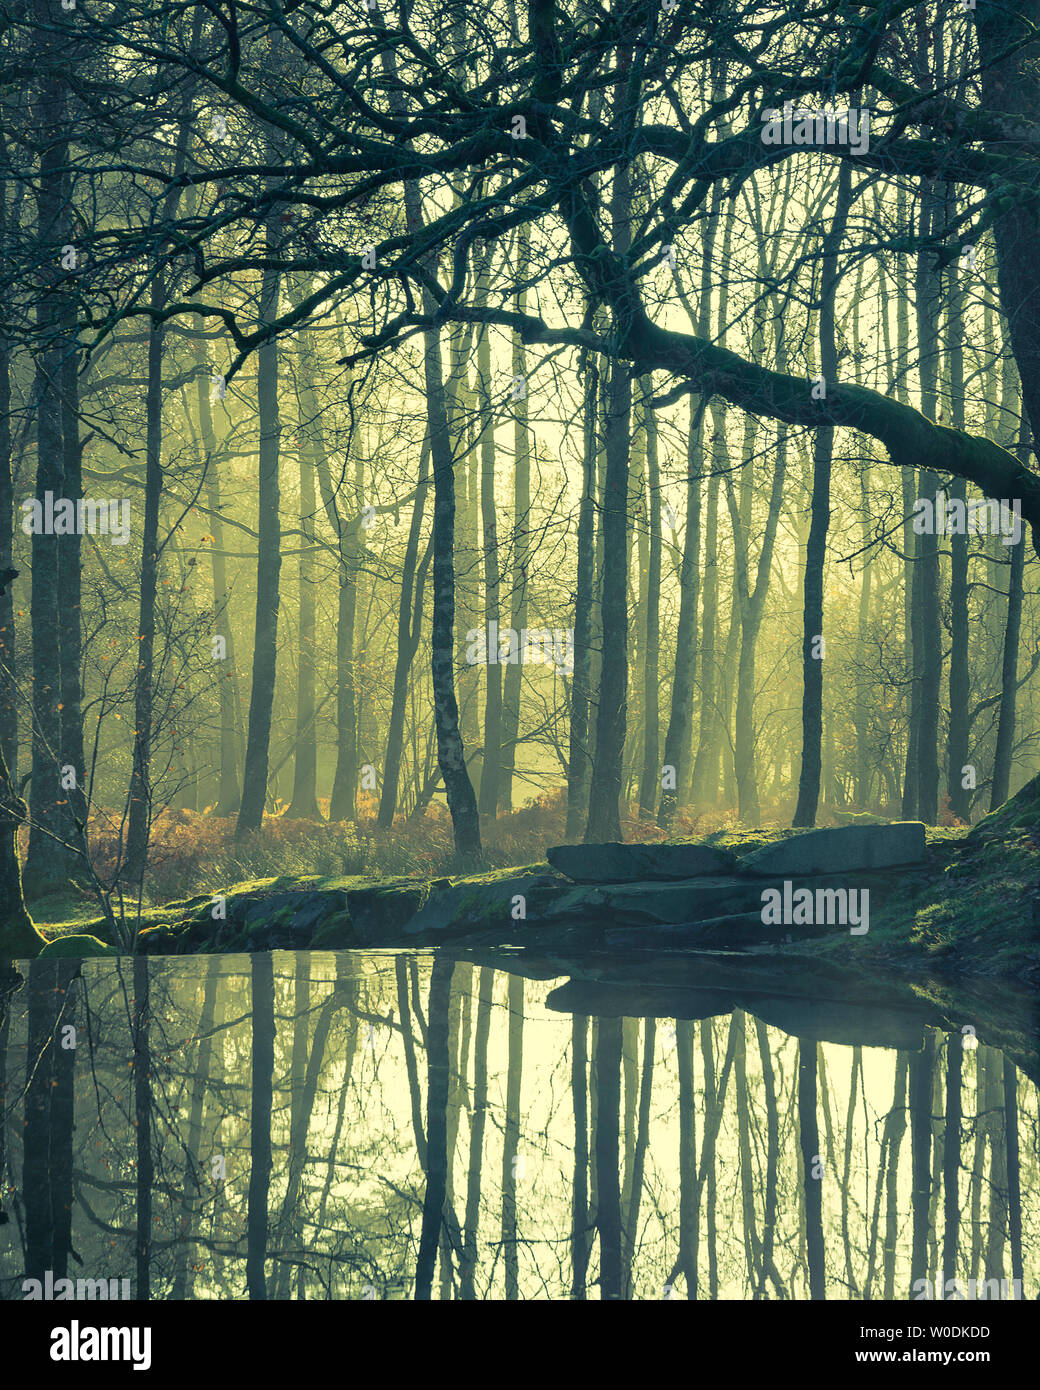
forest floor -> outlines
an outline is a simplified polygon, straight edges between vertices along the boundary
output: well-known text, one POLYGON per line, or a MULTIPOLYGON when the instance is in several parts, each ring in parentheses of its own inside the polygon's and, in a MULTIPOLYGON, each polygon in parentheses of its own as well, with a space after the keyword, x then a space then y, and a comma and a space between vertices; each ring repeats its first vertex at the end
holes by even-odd
MULTIPOLYGON (((871 908, 869 933, 860 937, 837 932, 801 946, 823 961, 855 960, 858 967, 920 968, 1040 984, 1040 827, 1012 801, 974 827, 930 827, 925 862, 899 872, 899 890, 871 908)), ((384 884, 404 892, 457 874, 447 814, 437 805, 417 822, 400 822, 381 832, 363 806, 358 823, 320 823, 276 817, 245 842, 234 841, 234 821, 185 811, 168 812, 156 822, 149 878, 139 912, 140 928, 171 924, 201 909, 216 895, 253 900, 295 889, 341 894, 352 888, 384 884)), ((548 796, 500 819, 485 837, 484 879, 551 873, 544 857, 546 846, 565 842, 565 809, 560 796, 548 796)), ((631 816, 622 826, 625 841, 694 840, 742 854, 793 833, 780 826, 743 829, 733 816, 680 816, 667 837, 653 825, 631 816)), ((48 940, 74 935, 108 936, 96 897, 85 890, 29 904, 35 921, 48 940)), ((99 825, 93 837, 97 869, 102 878, 115 848, 99 825)), ((126 922, 138 920, 138 905, 124 902, 126 922)), ((838 823, 876 818, 839 813, 838 823)))

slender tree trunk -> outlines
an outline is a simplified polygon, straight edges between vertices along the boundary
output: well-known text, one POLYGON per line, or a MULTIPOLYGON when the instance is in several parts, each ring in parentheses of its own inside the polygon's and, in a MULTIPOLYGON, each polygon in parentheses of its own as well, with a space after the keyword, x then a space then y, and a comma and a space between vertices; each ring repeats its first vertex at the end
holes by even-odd
MULTIPOLYGON (((705 527, 703 594, 700 657, 700 713, 697 751, 691 775, 690 801, 697 807, 714 805, 718 793, 718 715, 716 701, 717 679, 717 661, 716 642, 718 611, 718 510, 719 478, 717 468, 708 479, 705 527)), ((724 411, 712 408, 712 416, 716 439, 713 464, 719 448, 718 438, 724 429, 724 411)))
MULTIPOLYGON (((477 801, 466 765, 454 679, 455 595, 455 475, 442 369, 439 329, 435 328, 424 333, 424 371, 428 426, 434 482, 432 659, 431 665, 438 760, 452 821, 456 854, 462 859, 480 858, 482 851, 477 801)), ((419 190, 409 181, 404 188, 407 225, 417 231, 423 222, 419 190)), ((431 295, 424 291, 424 313, 435 311, 431 295)))
MULTIPOLYGON (((517 334, 513 337, 512 370, 514 382, 523 383, 514 403, 514 534, 512 558, 512 599, 511 626, 519 634, 527 624, 531 517, 530 479, 532 444, 529 414, 526 353, 522 338, 517 334)), ((506 812, 514 808, 513 788, 520 731, 520 712, 522 684, 522 665, 518 662, 507 665, 504 678, 501 736, 501 773, 500 804, 506 812)), ((525 314, 527 299, 522 280, 528 272, 529 232, 525 226, 518 234, 516 275, 520 285, 516 294, 517 313, 525 314)), ((578 664, 575 636, 575 671, 578 664)), ((572 677, 572 702, 575 697, 572 677)), ((580 824, 573 833, 579 834, 580 824)))
MULTIPOLYGON (((947 742, 947 784, 950 809, 963 823, 970 820, 973 797, 970 787, 965 787, 964 769, 970 760, 969 557, 967 532, 951 535, 951 582, 950 591, 951 637, 949 677, 949 720, 947 742)), ((957 266, 955 262, 947 271, 950 281, 947 296, 947 340, 946 365, 951 407, 951 427, 959 431, 964 427, 963 291, 957 266)), ((964 479, 952 479, 949 491, 950 497, 964 503, 967 496, 967 485, 964 479)))
MULTIPOLYGON (((829 425, 819 427, 815 435, 810 528, 806 552, 803 629, 802 759, 797 802, 793 823, 797 828, 814 826, 821 788, 823 709, 824 613, 824 575, 827 535, 830 519, 830 492, 834 429, 829 425)), ((839 171, 838 190, 831 226, 825 239, 822 256, 819 319, 820 369, 825 385, 837 383, 838 365, 835 318, 835 302, 839 276, 838 252, 845 230, 852 194, 851 165, 844 161, 839 171)))
MULTIPOLYGON (((1035 157, 1027 116, 1040 109, 1040 77, 1038 73, 1040 0, 1019 0, 1009 5, 982 4, 974 27, 980 56, 982 95, 985 108, 1004 128, 998 147, 1001 155, 1035 157)), ((992 227, 997 254, 999 292, 1021 381, 1023 407, 1034 439, 1040 437, 1040 314, 1036 313, 1040 292, 1040 263, 1035 251, 1040 237, 1040 222, 1033 201, 1011 198, 1007 210, 999 212, 992 227)))
POLYGON ((649 402, 652 395, 652 374, 641 379, 646 445, 648 495, 647 510, 649 541, 643 698, 644 742, 639 798, 641 817, 653 819, 661 771, 660 762, 659 668, 660 664, 660 600, 662 559, 660 475, 656 416, 649 402))
POLYGON ((591 768, 589 737, 591 702, 592 624, 595 577, 595 525, 597 444, 596 431, 599 373, 596 358, 582 353, 579 374, 584 383, 583 479, 578 522, 575 615, 574 668, 571 685, 571 715, 569 737, 566 836, 569 841, 576 839, 587 816, 591 768))
POLYGON ((628 614, 627 581, 629 546, 628 501, 628 466, 631 390, 631 378, 627 364, 615 360, 610 366, 607 391, 608 405, 605 489, 602 524, 604 543, 603 599, 603 647, 600 670, 595 746, 590 783, 589 813, 584 837, 587 842, 619 840, 623 758, 627 718, 628 644, 628 614))
MULTIPOLYGON (((87 808, 82 712, 81 666, 82 662, 82 538, 77 529, 65 537, 58 558, 60 642, 60 760, 68 836, 77 849, 86 852, 87 808)), ((65 312, 65 353, 61 374, 61 401, 63 452, 63 496, 76 505, 82 496, 82 450, 79 434, 79 355, 76 349, 77 321, 74 309, 65 312)), ((71 200, 71 188, 66 195, 71 200)))
MULTIPOLYGON (((51 17, 47 0, 33 0, 40 50, 34 55, 40 74, 36 97, 35 122, 41 146, 37 190, 37 229, 43 265, 36 297, 36 321, 39 338, 35 367, 34 398, 37 443, 36 498, 42 509, 48 492, 56 499, 64 496, 64 458, 60 393, 64 354, 70 347, 61 340, 67 291, 61 287, 63 250, 68 235, 64 171, 67 158, 66 84, 48 38, 51 17)), ((46 533, 41 526, 33 531, 31 546, 32 580, 30 611, 33 662, 32 681, 32 774, 30 786, 30 835, 24 874, 25 894, 36 898, 66 885, 73 861, 64 843, 69 826, 60 774, 61 619, 59 546, 69 538, 46 533)))
POLYGON ((210 374, 201 337, 196 339, 197 398, 200 432, 206 469, 208 520, 212 536, 212 574, 214 617, 214 636, 223 637, 225 653, 217 680, 219 731, 219 778, 215 816, 224 817, 235 815, 240 804, 238 759, 236 745, 236 725, 240 718, 237 700, 237 668, 226 566, 219 454, 212 419, 210 374))
POLYGON ((317 797, 316 656, 316 605, 314 560, 316 497, 315 462, 308 447, 307 419, 299 421, 300 528, 301 532, 298 572, 299 596, 299 648, 297 672, 297 700, 293 792, 286 815, 291 818, 323 820, 317 797))
MULTIPOLYGON (((1016 723, 1018 682, 1018 656, 1021 632, 1024 590, 1025 535, 1011 548, 1008 583, 1008 601, 1001 664, 1001 690, 994 761, 990 810, 994 810, 1009 798, 1016 723)), ((1023 466, 1027 465, 1030 452, 1028 426, 1023 418, 1017 454, 1023 466)))
POLYGON ((680 602, 676 634, 676 652, 670 712, 665 738, 658 826, 665 829, 670 825, 682 789, 688 784, 687 762, 693 713, 696 626, 700 584, 701 489, 703 460, 703 429, 704 399, 691 395, 687 451, 686 525, 679 576, 680 602))
MULTIPOLYGON (((595 748, 590 785, 589 813, 584 836, 586 842, 613 841, 621 839, 620 816, 627 717, 629 630, 627 590, 629 565, 629 461, 631 418, 631 369, 627 363, 617 358, 610 363, 607 386, 606 461, 602 522, 603 548, 602 614, 603 642, 598 699, 595 748)), ((618 164, 614 171, 611 205, 614 253, 625 257, 631 242, 631 194, 629 170, 625 164, 618 164)), ((618 72, 628 71, 628 53, 622 50, 618 56, 618 72)), ((625 90, 619 82, 618 95, 625 90)))
MULTIPOLYGON (((28 808, 16 791, 6 761, 2 738, 0 738, 0 960, 36 957, 45 941, 37 932, 26 908, 22 890, 21 871, 18 849, 18 828, 26 817, 28 808)), ((8 569, 0 573, 0 597, 5 596, 14 572, 8 569)))
POLYGON ((868 649, 873 565, 869 548, 871 544, 871 518, 870 469, 868 463, 860 467, 861 529, 863 560, 857 609, 857 666, 854 720, 856 740, 855 800, 859 810, 867 810, 871 799, 872 782, 869 735, 871 681, 867 673, 868 649))
MULTIPOLYGON (((280 600, 281 532, 279 509, 279 463, 281 430, 278 397, 278 341, 272 338, 257 349, 257 395, 259 420, 258 537, 254 646, 243 791, 236 829, 236 839, 261 828, 267 795, 270 742, 277 664, 278 613, 280 600)), ((270 266, 264 268, 259 304, 258 327, 267 326, 277 315, 280 276, 278 269, 270 266)), ((277 256, 276 219, 271 213, 265 230, 268 257, 277 256)))
POLYGON ((430 449, 428 435, 424 440, 420 456, 418 482, 402 570, 396 639, 396 655, 382 787, 377 822, 381 828, 391 827, 396 812, 404 744, 404 726, 410 669, 419 644, 426 573, 433 550, 428 547, 421 563, 417 564, 421 532, 429 483, 430 449))
MULTIPOLYGON (((162 448, 162 412, 164 323, 149 321, 147 375, 145 489, 137 647, 139 655, 135 683, 135 721, 127 839, 127 873, 132 883, 140 885, 145 871, 152 812, 151 754, 153 732, 155 613, 159 563, 159 511, 163 485, 162 448)), ((157 312, 165 300, 163 277, 158 274, 152 288, 151 307, 157 312)))
MULTIPOLYGON (((751 529, 750 500, 746 509, 738 509, 729 477, 725 480, 734 533, 734 568, 740 615, 740 642, 734 738, 734 761, 738 798, 738 814, 744 823, 757 824, 761 818, 755 756, 754 704, 756 692, 755 671, 756 652, 771 576, 775 540, 780 514, 786 465, 786 435, 782 431, 776 451, 766 520, 753 589, 749 585, 748 537, 751 529)), ((749 471, 753 466, 750 456, 745 466, 749 471)))
MULTIPOLYGON (((164 477, 162 460, 165 324, 153 317, 148 320, 144 513, 135 684, 135 716, 126 849, 126 873, 139 890, 146 869, 154 793, 151 764, 154 732, 156 603, 160 563, 159 520, 164 477)), ((173 181, 163 200, 162 217, 170 222, 176 216, 180 198, 179 179, 185 167, 190 131, 190 121, 182 116, 179 125, 172 170, 173 181)), ((166 274, 159 267, 152 284, 149 307, 154 316, 166 303, 166 274)), ((70 486, 69 469, 75 470, 72 485, 79 490, 79 439, 73 449, 66 440, 66 486, 70 486)), ((82 729, 69 733, 69 756, 82 755, 82 729)), ((189 49, 196 51, 201 31, 201 19, 195 19, 189 49)), ((68 679, 78 693, 79 643, 74 637, 76 673, 68 679)), ((78 423, 70 417, 66 430, 78 431, 78 423)), ((79 553, 72 562, 78 573, 79 553)), ((77 697, 75 707, 78 719, 79 704, 77 697)), ((85 801, 81 809, 85 821, 85 801)))
MULTIPOLYGON (((727 415, 724 403, 716 398, 711 405, 712 431, 711 437, 712 471, 708 480, 704 540, 704 563, 700 657, 698 744, 691 772, 688 799, 697 808, 715 806, 718 794, 720 739, 719 699, 719 661, 716 646, 719 623, 718 512, 720 477, 726 475, 730 466, 726 427, 727 415)), ((703 255, 702 292, 698 326, 701 337, 710 337, 712 287, 710 266, 714 236, 709 239, 706 231, 703 255)), ((717 325, 720 343, 724 346, 728 321, 728 278, 724 277, 718 291, 717 325)), ((727 216, 724 223, 721 264, 729 265, 733 231, 734 217, 727 216)))
POLYGON ((454 686, 453 651, 454 608, 454 471, 445 413, 438 336, 436 329, 426 334, 425 371, 434 485, 432 672, 438 759, 453 823, 456 853, 465 858, 482 854, 477 803, 465 760, 454 686))
MULTIPOLYGON (((930 825, 938 821, 940 775, 938 749, 942 669, 940 544, 937 525, 931 535, 923 534, 917 536, 916 593, 920 639, 920 673, 918 719, 915 736, 918 777, 918 816, 930 825)), ((918 253, 916 279, 918 361, 922 412, 930 421, 937 418, 939 299, 940 284, 931 253, 923 250, 918 253)), ((942 221, 937 196, 926 186, 921 190, 919 228, 923 242, 942 221)), ((920 475, 921 496, 935 500, 941 482, 935 473, 927 469, 920 475)), ((924 33, 924 13, 918 13, 920 33, 924 33)), ((919 49, 926 53, 924 36, 920 38, 919 49)))
MULTIPOLYGON (((477 327, 476 359, 480 476, 480 501, 485 598, 484 617, 488 645, 485 669, 486 692, 482 767, 478 805, 480 814, 493 821, 497 815, 500 794, 503 686, 498 644, 490 639, 500 621, 500 563, 495 485, 495 444, 491 376, 490 332, 486 323, 477 327)), ((491 252, 487 243, 477 262, 476 305, 486 305, 491 264, 491 252)))

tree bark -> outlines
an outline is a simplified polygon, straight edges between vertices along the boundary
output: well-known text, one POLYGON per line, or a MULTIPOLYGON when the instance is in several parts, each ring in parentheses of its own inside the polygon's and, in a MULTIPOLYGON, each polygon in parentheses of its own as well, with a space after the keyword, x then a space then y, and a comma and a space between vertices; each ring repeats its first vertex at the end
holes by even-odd
MULTIPOLYGON (((489 645, 491 641, 491 625, 500 623, 500 563, 495 485, 495 445, 489 326, 482 324, 477 329, 476 358, 477 388, 477 427, 479 435, 480 497, 484 583, 484 620, 489 645)), ((502 668, 498 661, 498 645, 488 648, 485 669, 485 706, 483 754, 478 805, 480 814, 492 821, 496 819, 500 793, 503 696, 502 668)), ((475 296, 478 306, 487 302, 491 262, 491 250, 487 243, 476 259, 477 288, 475 296)))
MULTIPOLYGON (((818 429, 815 436, 810 529, 806 551, 803 626, 802 756, 797 803, 793 823, 795 827, 812 827, 815 823, 821 787, 821 743, 823 728, 823 663, 825 658, 817 643, 824 638, 824 572, 830 513, 830 491, 834 428, 826 424, 818 429)), ((819 319, 820 369, 827 392, 832 392, 837 381, 838 363, 835 329, 835 302, 839 276, 838 253, 844 233, 852 197, 851 165, 843 163, 839 171, 838 188, 832 221, 822 250, 819 319)))
POLYGON ((661 771, 660 758, 659 668, 660 664, 660 601, 662 558, 660 470, 658 456, 657 422, 650 401, 653 389, 651 375, 641 378, 644 425, 646 436, 648 538, 649 542, 643 685, 643 711, 644 733, 643 758, 639 795, 639 812, 644 819, 653 819, 661 771))
MULTIPOLYGON (((36 419, 37 457, 35 494, 41 508, 49 491, 56 500, 64 495, 64 449, 60 395, 65 355, 71 347, 62 340, 68 293, 61 263, 69 231, 64 170, 68 156, 66 83, 52 49, 50 9, 45 0, 34 0, 38 50, 33 57, 40 71, 34 116, 41 144, 36 200, 41 269, 36 298, 37 347, 33 393, 36 419)), ((31 539, 32 583, 30 610, 33 661, 32 684, 32 772, 29 797, 30 831, 23 881, 26 897, 37 897, 60 889, 67 883, 74 859, 66 843, 70 826, 60 772, 61 727, 60 722, 61 672, 60 545, 69 539, 35 529, 31 539)))
POLYGON ((420 456, 418 481, 402 569, 396 638, 396 654, 383 778, 377 822, 381 828, 392 826, 396 811, 404 744, 404 726, 410 669, 419 644, 426 573, 433 550, 428 546, 421 563, 417 564, 420 538, 429 484, 430 447, 428 433, 424 438, 420 456))
MULTIPOLYGON (((281 560, 281 531, 279 511, 279 463, 281 430, 278 397, 278 344, 274 337, 261 345, 257 352, 257 397, 259 417, 258 540, 254 644, 247 742, 242 795, 236 828, 237 839, 261 828, 267 796, 270 741, 277 663, 277 640, 281 560)), ((263 271, 258 314, 258 327, 271 322, 277 313, 280 275, 278 269, 269 265, 263 271)), ((266 229, 267 257, 277 257, 276 216, 269 214, 266 229)))
MULTIPOLYGON (((514 381, 523 381, 523 389, 513 404, 514 422, 514 530, 512 560, 512 598, 511 625, 518 634, 527 625, 531 519, 530 475, 532 450, 532 433, 530 428, 526 352, 522 338, 518 334, 513 337, 512 370, 514 381)), ((522 665, 518 662, 505 668, 501 733, 501 773, 500 804, 507 812, 514 808, 513 794, 521 720, 522 665)), ((525 227, 518 237, 516 275, 519 282, 516 299, 518 313, 526 312, 526 292, 522 282, 528 272, 529 234, 525 227)), ((575 667, 577 662, 577 636, 575 632, 575 667)))

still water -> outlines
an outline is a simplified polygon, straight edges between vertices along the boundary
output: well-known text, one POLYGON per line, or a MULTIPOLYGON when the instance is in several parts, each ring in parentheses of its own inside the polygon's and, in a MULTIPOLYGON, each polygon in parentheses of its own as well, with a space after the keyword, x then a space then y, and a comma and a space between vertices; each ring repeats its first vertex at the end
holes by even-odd
POLYGON ((1009 1057, 964 1033, 944 1032, 908 1011, 702 988, 632 987, 561 976, 543 979, 434 954, 278 952, 257 955, 34 962, 6 984, 0 1036, 0 1297, 102 1295, 160 1299, 912 1299, 934 1295, 1035 1298, 1039 1284, 1038 1087, 1009 1057))

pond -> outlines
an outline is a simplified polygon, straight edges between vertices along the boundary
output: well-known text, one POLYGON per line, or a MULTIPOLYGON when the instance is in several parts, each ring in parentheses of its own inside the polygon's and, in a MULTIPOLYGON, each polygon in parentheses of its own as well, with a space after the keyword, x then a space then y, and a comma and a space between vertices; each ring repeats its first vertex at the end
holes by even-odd
POLYGON ((278 953, 33 962, 7 983, 0 1041, 3 1128, 0 1134, 0 1297, 123 1297, 161 1299, 916 1299, 934 1297, 1034 1298, 1038 1285, 1037 1084, 1007 1055, 972 1034, 935 1028, 912 1009, 766 993, 576 977, 427 953, 278 953))

